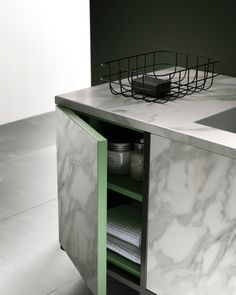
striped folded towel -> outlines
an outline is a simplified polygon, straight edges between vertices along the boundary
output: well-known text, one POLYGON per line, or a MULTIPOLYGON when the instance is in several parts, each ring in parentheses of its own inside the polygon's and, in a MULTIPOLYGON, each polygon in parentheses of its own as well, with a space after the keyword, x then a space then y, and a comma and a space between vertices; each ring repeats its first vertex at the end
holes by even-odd
POLYGON ((112 236, 116 237, 123 241, 127 242, 137 247, 141 248, 141 225, 142 213, 141 208, 132 205, 126 204, 109 209, 108 212, 107 229, 107 233, 112 236))
POLYGON ((107 248, 132 261, 138 264, 141 264, 141 252, 140 248, 138 248, 113 236, 107 235, 107 248))

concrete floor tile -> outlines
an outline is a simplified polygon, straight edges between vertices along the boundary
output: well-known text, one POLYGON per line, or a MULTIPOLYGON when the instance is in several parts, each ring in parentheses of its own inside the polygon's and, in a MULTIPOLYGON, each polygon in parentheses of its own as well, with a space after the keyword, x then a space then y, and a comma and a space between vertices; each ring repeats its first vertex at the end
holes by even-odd
POLYGON ((7 218, 22 212, 57 197, 56 163, 56 149, 55 145, 36 151, 32 152, 26 155, 10 161, 5 161, 0 163, 0 200, 1 204, 0 209, 0 220, 7 218))
POLYGON ((37 150, 56 144, 56 127, 55 112, 51 112, 45 114, 26 119, 11 123, 0 126, 0 162, 2 162, 10 159, 14 159, 18 157, 26 154, 33 151, 37 150))
POLYGON ((46 286, 42 284, 35 278, 28 273, 23 271, 12 264, 8 262, 2 258, 0 258, 0 294, 5 295, 43 295, 48 294, 49 290, 46 286))
POLYGON ((92 294, 86 285, 82 278, 78 277, 77 279, 71 282, 56 290, 60 295, 92 295, 92 294))
POLYGON ((0 252, 2 257, 8 261, 9 261, 27 273, 29 273, 39 281, 42 284, 48 287, 49 292, 55 290, 76 278, 78 278, 79 274, 65 253, 60 248, 58 240, 58 230, 57 201, 55 200, 24 213, 11 218, 9 220, 0 223, 0 252))

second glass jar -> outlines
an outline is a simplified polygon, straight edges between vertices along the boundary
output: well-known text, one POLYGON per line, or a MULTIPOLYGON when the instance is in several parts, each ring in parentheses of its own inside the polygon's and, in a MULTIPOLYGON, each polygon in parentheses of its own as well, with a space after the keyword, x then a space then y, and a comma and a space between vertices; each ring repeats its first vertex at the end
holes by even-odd
POLYGON ((142 181, 143 179, 144 161, 144 140, 142 139, 134 143, 134 149, 131 153, 130 168, 130 172, 131 178, 137 181, 142 181))

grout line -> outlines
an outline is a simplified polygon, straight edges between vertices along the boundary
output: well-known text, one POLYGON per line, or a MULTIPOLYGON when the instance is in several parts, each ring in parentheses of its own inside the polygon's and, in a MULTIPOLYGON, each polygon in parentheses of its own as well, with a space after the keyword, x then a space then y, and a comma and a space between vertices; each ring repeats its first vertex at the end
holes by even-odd
POLYGON ((62 285, 49 292, 49 293, 45 295, 48 295, 53 294, 55 291, 57 295, 58 293, 58 295, 61 294, 59 290, 67 285, 71 284, 72 282, 77 281, 77 278, 73 278, 75 279, 70 280, 62 285))
MULTIPOLYGON (((64 287, 70 284, 75 281, 78 281, 80 275, 79 274, 78 272, 78 278, 76 278, 72 279, 60 286, 56 288, 53 292, 58 292, 60 295, 60 291, 59 290, 64 287)), ((48 295, 51 293, 47 294, 48 295)))
POLYGON ((38 114, 33 115, 28 117, 19 119, 12 121, 1 124, 0 123, 0 127, 2 126, 6 127, 4 126, 12 124, 16 123, 15 124, 23 123, 27 122, 26 123, 30 122, 32 125, 31 120, 37 119, 35 120, 39 119, 43 120, 44 115, 47 116, 51 116, 55 118, 55 110, 52 110, 50 111, 38 114))
POLYGON ((53 290, 46 294, 44 295, 50 295, 55 293, 57 295, 61 295, 56 291, 58 289, 56 289, 54 290, 53 290))
POLYGON ((8 221, 12 218, 17 217, 19 215, 21 215, 39 207, 47 204, 56 200, 58 198, 56 197, 47 201, 34 206, 30 208, 15 214, 8 217, 4 218, 0 220, 0 226, 4 223, 8 221))

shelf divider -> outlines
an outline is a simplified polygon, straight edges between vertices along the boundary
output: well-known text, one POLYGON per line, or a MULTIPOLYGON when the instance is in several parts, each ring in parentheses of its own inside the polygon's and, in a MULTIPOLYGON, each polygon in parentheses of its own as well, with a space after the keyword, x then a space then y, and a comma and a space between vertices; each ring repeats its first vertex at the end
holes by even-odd
POLYGON ((140 278, 140 265, 137 264, 129 260, 114 252, 108 249, 107 250, 107 261, 116 266, 128 272, 136 277, 140 278))
POLYGON ((131 179, 129 175, 122 175, 108 174, 108 185, 107 183, 108 189, 109 189, 119 193, 136 200, 140 202, 142 202, 143 197, 142 196, 142 182, 135 181, 131 179))

